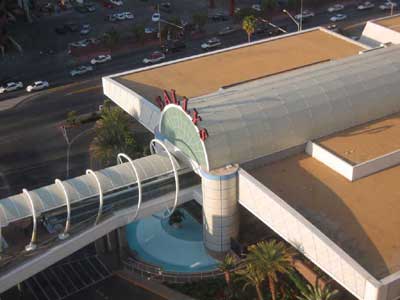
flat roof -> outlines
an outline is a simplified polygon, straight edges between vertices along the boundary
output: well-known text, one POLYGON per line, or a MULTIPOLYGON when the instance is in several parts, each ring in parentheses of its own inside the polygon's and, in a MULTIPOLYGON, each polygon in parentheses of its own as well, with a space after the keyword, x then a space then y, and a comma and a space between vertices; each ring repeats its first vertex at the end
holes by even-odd
POLYGON ((400 15, 397 15, 397 16, 386 18, 379 20, 374 21, 374 23, 378 24, 385 27, 389 28, 395 31, 400 32, 400 15))
POLYGON ((395 114, 388 117, 378 120, 366 123, 317 140, 316 142, 328 150, 352 164, 358 164, 394 151, 400 149, 400 114, 395 114))
POLYGON ((358 180, 354 182, 349 181, 320 162, 305 154, 298 154, 293 156, 260 168, 250 171, 251 174, 300 213, 347 253, 372 275, 379 279, 400 270, 400 237, 399 233, 400 223, 400 190, 398 182, 400 175, 400 165, 358 180))
POLYGON ((297 34, 293 34, 251 45, 191 59, 167 65, 127 74, 114 79, 151 101, 161 94, 164 89, 175 89, 179 96, 195 97, 215 92, 221 87, 256 79, 300 67, 321 62, 332 59, 337 59, 357 54, 363 48, 357 44, 320 29, 316 29, 297 34))

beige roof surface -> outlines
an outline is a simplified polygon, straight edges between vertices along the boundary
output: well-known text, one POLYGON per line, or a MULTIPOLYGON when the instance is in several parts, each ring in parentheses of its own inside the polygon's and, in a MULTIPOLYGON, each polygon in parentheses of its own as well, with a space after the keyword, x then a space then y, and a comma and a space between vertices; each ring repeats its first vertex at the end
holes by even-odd
POLYGON ((333 241, 357 261, 369 272, 378 279, 400 270, 400 237, 399 233, 400 223, 400 189, 399 185, 400 171, 400 165, 361 179, 354 182, 350 182, 318 161, 304 154, 299 154, 249 172, 256 178, 304 216, 333 241))
POLYGON ((179 96, 195 97, 217 91, 220 87, 254 79, 332 59, 337 59, 357 54, 362 48, 355 44, 318 29, 257 44, 189 60, 182 62, 148 70, 131 73, 115 79, 143 96, 152 102, 160 94, 163 89, 175 89, 179 96))
POLYGON ((389 117, 375 121, 370 122, 359 126, 353 127, 347 130, 323 138, 317 141, 317 143, 333 153, 353 164, 358 164, 394 151, 400 149, 400 114, 396 114, 389 117))
POLYGON ((394 16, 396 17, 387 18, 380 20, 374 22, 385 27, 386 27, 398 32, 400 32, 400 16, 394 16))

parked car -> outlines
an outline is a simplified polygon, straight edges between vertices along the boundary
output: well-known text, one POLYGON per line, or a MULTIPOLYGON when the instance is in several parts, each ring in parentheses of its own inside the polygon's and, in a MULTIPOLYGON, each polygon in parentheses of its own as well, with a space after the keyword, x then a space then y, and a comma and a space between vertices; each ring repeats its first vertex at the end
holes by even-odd
POLYGON ((83 48, 87 47, 90 43, 90 40, 86 39, 82 40, 75 42, 69 44, 70 47, 83 48))
POLYGON ((224 28, 218 32, 218 35, 222 35, 221 36, 230 34, 235 32, 241 29, 237 26, 228 26, 224 28))
POLYGON ((90 12, 95 12, 96 11, 96 7, 94 5, 90 4, 86 6, 89 13, 90 12))
POLYGON ((255 29, 254 33, 258 35, 259 34, 264 34, 268 32, 268 26, 264 23, 257 23, 255 27, 255 29))
POLYGON ((69 30, 66 25, 60 25, 62 26, 58 26, 55 28, 55 32, 58 34, 61 34, 62 35, 66 34, 69 30))
POLYGON ((89 24, 86 24, 82 25, 80 32, 81 35, 85 35, 89 34, 89 33, 91 30, 91 28, 89 24))
POLYGON ((171 13, 172 11, 172 7, 170 2, 162 2, 160 5, 160 10, 167 13, 171 13))
POLYGON ((109 0, 110 3, 116 6, 122 6, 123 5, 123 1, 119 0, 109 0))
POLYGON ((110 9, 114 9, 115 7, 115 5, 109 2, 105 1, 104 0, 103 5, 104 7, 110 9))
POLYGON ((94 58, 90 61, 92 65, 104 63, 108 61, 111 61, 111 55, 107 54, 105 55, 99 55, 94 58))
POLYGON ((79 25, 75 23, 66 23, 65 26, 70 32, 77 32, 79 29, 79 25))
POLYGON ((117 18, 115 14, 111 14, 113 15, 109 15, 106 17, 106 21, 113 22, 117 21, 117 18))
POLYGON ((123 13, 118 13, 114 15, 117 20, 122 21, 126 19, 125 14, 123 13))
POLYGON ((160 20, 160 13, 153 13, 152 17, 152 21, 155 22, 159 22, 160 20))
POLYGON ((201 48, 206 51, 211 49, 216 48, 222 45, 221 41, 218 38, 214 37, 201 44, 201 48))
POLYGON ((152 53, 148 58, 144 58, 143 61, 144 64, 156 63, 161 61, 165 59, 165 54, 159 51, 156 51, 152 53))
POLYGON ((154 28, 150 27, 145 27, 144 32, 147 34, 151 34, 156 32, 158 31, 154 28))
POLYGON ((89 72, 93 71, 93 67, 91 66, 81 66, 77 67, 77 68, 70 71, 70 75, 73 77, 77 76, 78 75, 82 75, 89 72))
POLYGON ((220 12, 218 13, 217 13, 211 16, 211 20, 216 22, 221 21, 227 21, 229 19, 229 15, 225 13, 220 12))
POLYGON ((49 87, 49 83, 46 81, 36 81, 31 85, 27 86, 26 91, 29 92, 41 90, 49 87))
POLYGON ((10 92, 23 88, 23 83, 21 82, 9 82, 4 85, 5 86, 0 86, 0 94, 7 92, 10 92))
POLYGON ((375 4, 372 3, 368 1, 365 2, 357 6, 358 11, 359 10, 362 10, 371 9, 375 7, 375 4))
POLYGON ((343 4, 336 4, 328 8, 328 12, 331 12, 329 13, 340 11, 344 9, 345 8, 343 4))
POLYGON ((335 22, 345 20, 347 17, 347 15, 343 14, 336 14, 336 15, 331 17, 330 20, 330 21, 335 22))
POLYGON ((334 32, 338 32, 339 30, 339 29, 336 24, 330 24, 326 27, 329 31, 330 30, 334 32))
POLYGON ((384 11, 385 10, 391 10, 393 7, 393 9, 397 9, 398 5, 398 4, 394 2, 390 2, 388 1, 383 4, 379 6, 380 9, 384 11))
POLYGON ((134 19, 134 15, 130 12, 122 12, 124 13, 120 13, 124 15, 124 19, 129 20, 130 20, 134 19))
POLYGON ((256 11, 261 12, 261 5, 259 4, 253 4, 251 7, 252 9, 256 11))
POLYGON ((295 15, 295 19, 298 20, 303 19, 303 21, 307 20, 315 16, 314 12, 308 10, 304 10, 303 13, 304 14, 299 14, 295 15))
POLYGON ((186 48, 186 44, 181 40, 171 40, 173 41, 169 41, 165 44, 161 46, 161 50, 165 53, 177 52, 186 48))
MULTIPOLYGON (((272 29, 268 30, 268 35, 271 36, 276 36, 286 33, 284 32, 278 28, 270 28, 272 29)), ((288 29, 284 26, 280 28, 284 30, 286 31, 288 29)))

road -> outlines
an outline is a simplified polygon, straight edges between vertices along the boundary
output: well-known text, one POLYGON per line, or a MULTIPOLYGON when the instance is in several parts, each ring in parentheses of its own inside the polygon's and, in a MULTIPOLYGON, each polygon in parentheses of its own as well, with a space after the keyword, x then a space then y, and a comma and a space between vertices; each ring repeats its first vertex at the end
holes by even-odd
MULTIPOLYGON (((36 76, 41 73, 50 83, 53 88, 30 95, 14 108, 6 110, 0 112, 0 198, 20 192, 22 188, 30 189, 54 182, 55 178, 64 179, 66 174, 66 144, 57 126, 65 119, 67 113, 72 110, 82 113, 94 112, 104 100, 101 85, 101 77, 108 74, 112 74, 143 66, 141 61, 152 49, 143 49, 129 55, 115 57, 111 63, 99 66, 93 73, 76 79, 69 78, 65 69, 38 70, 36 76)), ((94 134, 89 134, 77 140, 72 147, 70 177, 77 176, 83 173, 90 165, 88 154, 88 146, 94 134)), ((385 15, 377 9, 361 12, 349 7, 345 12, 349 17, 349 21, 343 22, 341 26, 349 26, 385 15)), ((201 40, 188 41, 186 50, 169 56, 168 61, 183 57, 201 53, 200 46, 201 40)), ((222 38, 224 46, 235 45, 246 42, 247 38, 245 33, 241 31, 222 38)), ((304 28, 327 24, 327 19, 334 14, 320 13, 315 16, 311 22, 304 24, 304 28)), ((0 96, 0 108, 2 102, 18 97, 26 97, 26 92, 21 91, 0 96)), ((280 26, 287 25, 290 32, 297 29, 296 25, 287 18, 281 18, 275 23, 280 26)), ((21 76, 28 81, 33 74, 28 73, 21 76)), ((83 128, 70 131, 71 136, 76 135, 83 128)), ((266 38, 264 36, 255 36, 254 39, 266 38)), ((354 28, 359 31, 362 25, 358 25, 354 28)), ((227 26, 221 22, 220 27, 227 26)))

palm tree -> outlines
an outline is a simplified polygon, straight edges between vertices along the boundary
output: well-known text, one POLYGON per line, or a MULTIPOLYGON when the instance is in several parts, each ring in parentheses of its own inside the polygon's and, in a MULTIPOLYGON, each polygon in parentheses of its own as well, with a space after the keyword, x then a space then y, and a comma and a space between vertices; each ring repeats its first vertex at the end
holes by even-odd
POLYGON ((243 19, 242 26, 243 30, 246 31, 246 32, 248 36, 248 40, 249 44, 251 40, 251 35, 254 33, 256 25, 256 18, 252 15, 248 16, 247 16, 243 19))
POLYGON ((273 240, 267 242, 265 241, 260 242, 254 245, 248 247, 249 252, 246 258, 247 262, 254 265, 258 267, 268 281, 268 285, 272 296, 272 300, 276 300, 276 284, 278 280, 278 274, 286 274, 290 272, 293 268, 292 264, 294 256, 294 252, 289 248, 282 242, 278 242, 273 240))
POLYGON ((235 268, 236 264, 236 260, 234 256, 230 254, 227 254, 224 258, 219 265, 219 269, 223 272, 224 272, 224 275, 227 286, 230 287, 231 285, 231 273, 234 268, 235 268))
POLYGON ((318 279, 314 287, 313 285, 307 284, 306 288, 301 291, 301 296, 296 297, 300 300, 331 300, 337 293, 338 295, 338 290, 331 290, 329 286, 325 285, 322 289, 318 283, 318 279))
POLYGON ((139 156, 139 150, 135 140, 134 136, 130 130, 129 125, 130 119, 128 115, 118 107, 111 107, 107 105, 104 105, 102 110, 101 119, 96 122, 95 129, 95 136, 89 147, 89 150, 92 160, 99 162, 102 167, 108 166, 115 163, 118 153, 125 153, 132 158, 135 158, 139 156))
POLYGON ((243 290, 247 288, 250 285, 254 286, 256 290, 258 298, 258 300, 264 300, 262 289, 261 285, 264 280, 264 274, 260 268, 255 265, 251 263, 247 263, 245 268, 237 271, 236 273, 240 276, 239 279, 245 281, 245 283, 243 287, 243 290))

